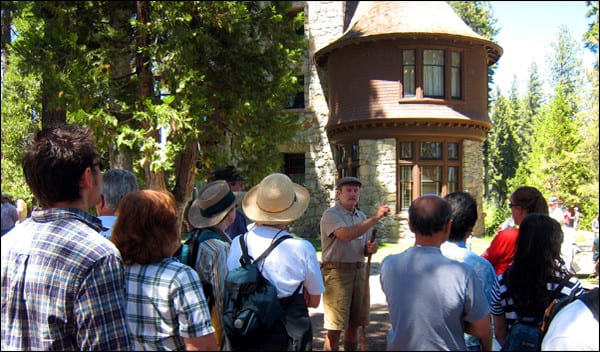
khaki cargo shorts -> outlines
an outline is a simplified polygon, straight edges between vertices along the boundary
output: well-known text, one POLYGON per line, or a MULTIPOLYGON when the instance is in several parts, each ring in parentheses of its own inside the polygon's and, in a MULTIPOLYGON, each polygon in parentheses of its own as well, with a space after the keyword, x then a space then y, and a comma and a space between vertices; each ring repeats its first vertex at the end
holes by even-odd
MULTIPOLYGON (((325 267, 321 269, 326 290, 323 295, 324 319, 324 329, 329 330, 338 330, 343 331, 349 326, 357 327, 362 325, 364 314, 368 314, 368 310, 369 304, 365 304, 365 298, 363 294, 365 287, 365 282, 366 272, 364 267, 356 268, 327 268, 325 267)), ((369 297, 367 297, 367 303, 369 303, 369 297)))

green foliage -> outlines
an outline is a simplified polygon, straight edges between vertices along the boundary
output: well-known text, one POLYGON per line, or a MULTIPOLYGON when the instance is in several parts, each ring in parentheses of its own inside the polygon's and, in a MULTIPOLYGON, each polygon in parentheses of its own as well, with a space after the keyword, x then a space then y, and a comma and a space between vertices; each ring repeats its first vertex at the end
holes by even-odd
MULTIPOLYGON (((583 39, 585 47, 590 50, 594 53, 598 54, 598 44, 599 36, 598 25, 599 1, 586 1, 587 8, 589 7, 586 17, 591 18, 592 22, 588 24, 588 30, 584 35, 583 39)), ((598 69, 598 61, 596 61, 596 69, 598 69)))
POLYGON ((26 148, 26 138, 39 125, 38 118, 41 108, 38 97, 39 87, 39 82, 34 75, 24 75, 17 73, 13 66, 9 66, 2 83, 1 120, 1 144, 2 160, 1 164, 2 186, 2 192, 10 194, 14 200, 21 198, 27 202, 30 210, 34 202, 33 197, 25 181, 21 164, 21 157, 26 148))
POLYGON ((484 201, 483 206, 483 211, 485 215, 484 223, 485 223, 484 237, 492 238, 497 232, 499 225, 503 223, 507 219, 512 216, 510 209, 505 202, 498 204, 492 202, 484 201))
POLYGON ((510 192, 509 185, 510 180, 514 177, 518 164, 521 159, 518 122, 518 109, 517 102, 513 100, 507 100, 497 88, 495 95, 495 104, 492 110, 491 119, 493 126, 484 144, 484 164, 486 171, 487 178, 486 187, 486 199, 496 204, 501 204, 507 199, 510 192))
POLYGON ((22 2, 14 18, 17 37, 11 44, 11 65, 24 76, 37 78, 42 84, 39 99, 48 102, 47 108, 67 111, 67 122, 79 123, 92 128, 101 151, 113 167, 125 167, 164 176, 169 189, 186 188, 190 174, 202 178, 217 164, 235 164, 253 180, 260 180, 267 172, 278 170, 282 162, 276 146, 296 134, 299 116, 282 111, 291 93, 296 91, 296 72, 303 58, 304 38, 295 32, 304 23, 302 15, 288 16, 291 2, 202 2, 196 1, 142 2, 150 11, 148 22, 140 22, 135 2, 77 1, 73 2, 22 2), (139 74, 141 65, 151 68, 150 95, 140 95, 143 79, 139 74), (190 149, 198 162, 190 165, 178 163, 190 149))

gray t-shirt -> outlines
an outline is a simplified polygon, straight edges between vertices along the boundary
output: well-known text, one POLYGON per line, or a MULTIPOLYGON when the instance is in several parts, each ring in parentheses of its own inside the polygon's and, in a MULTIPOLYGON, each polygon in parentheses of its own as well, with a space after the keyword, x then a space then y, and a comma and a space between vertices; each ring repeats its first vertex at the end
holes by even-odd
POLYGON ((464 335, 465 322, 476 322, 489 313, 489 304, 486 298, 483 287, 472 268, 465 264, 445 257, 437 247, 429 246, 416 246, 408 249, 402 253, 388 256, 382 261, 380 273, 380 282, 387 301, 391 324, 387 340, 387 350, 466 350, 464 335))
POLYGON ((364 251, 367 240, 372 230, 349 242, 338 239, 333 233, 337 229, 343 227, 350 227, 363 221, 368 218, 363 212, 357 209, 351 212, 346 209, 337 201, 334 206, 326 210, 323 214, 320 222, 320 226, 322 250, 322 262, 335 262, 352 263, 364 261, 364 251))

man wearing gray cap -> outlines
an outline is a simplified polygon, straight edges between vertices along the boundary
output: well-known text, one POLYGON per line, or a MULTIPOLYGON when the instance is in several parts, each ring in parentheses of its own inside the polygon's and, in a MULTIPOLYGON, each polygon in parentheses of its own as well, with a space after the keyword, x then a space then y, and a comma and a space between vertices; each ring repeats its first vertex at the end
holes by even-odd
POLYGON ((322 258, 321 269, 326 289, 323 295, 324 313, 324 327, 327 331, 324 344, 324 350, 338 350, 341 331, 344 330, 344 351, 356 350, 358 337, 358 328, 363 321, 364 314, 368 314, 364 304, 364 295, 369 293, 364 292, 366 276, 364 265, 364 257, 376 252, 378 248, 377 243, 369 241, 373 225, 390 212, 389 206, 382 204, 378 207, 376 214, 368 218, 357 206, 362 182, 357 177, 344 177, 337 181, 336 193, 338 200, 333 207, 326 210, 323 214, 320 223, 322 250, 322 258))

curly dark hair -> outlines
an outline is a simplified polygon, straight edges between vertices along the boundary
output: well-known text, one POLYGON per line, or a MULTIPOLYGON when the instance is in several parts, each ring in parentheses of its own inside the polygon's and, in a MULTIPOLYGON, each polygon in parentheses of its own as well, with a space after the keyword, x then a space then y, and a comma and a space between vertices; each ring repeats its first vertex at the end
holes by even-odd
POLYGON ((560 251, 563 238, 563 233, 560 225, 557 221, 545 214, 534 213, 526 216, 520 226, 513 261, 505 273, 508 296, 513 298, 516 313, 520 316, 530 316, 539 317, 543 316, 544 311, 553 298, 551 293, 547 288, 548 283, 559 283, 562 277, 570 276, 564 265, 560 251))

